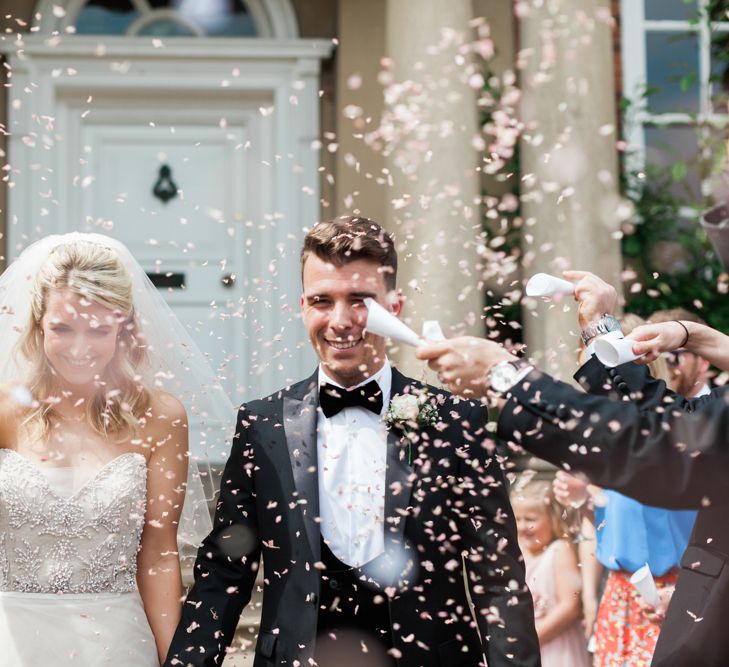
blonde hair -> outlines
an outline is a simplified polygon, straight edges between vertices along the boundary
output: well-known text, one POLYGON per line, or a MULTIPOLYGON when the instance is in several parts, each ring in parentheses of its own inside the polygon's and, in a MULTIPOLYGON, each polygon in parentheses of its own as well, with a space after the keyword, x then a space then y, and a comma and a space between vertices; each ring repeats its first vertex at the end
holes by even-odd
POLYGON ((569 532, 563 519, 563 510, 554 498, 551 481, 522 478, 515 483, 510 495, 511 503, 522 503, 543 508, 549 520, 552 531, 552 541, 559 539, 569 539, 569 532))
POLYGON ((40 267, 31 291, 30 318, 25 335, 19 341, 20 351, 30 363, 29 375, 25 380, 28 388, 39 403, 32 411, 24 422, 40 429, 40 437, 45 438, 49 432, 54 411, 52 399, 60 395, 61 385, 44 352, 41 321, 46 311, 49 296, 52 291, 65 289, 118 314, 120 323, 115 354, 100 380, 98 389, 86 406, 87 419, 95 430, 104 437, 128 427, 134 435, 137 431, 140 420, 149 409, 151 394, 138 380, 138 369, 146 360, 146 353, 134 311, 132 281, 115 251, 98 243, 82 240, 76 240, 56 246, 40 267))

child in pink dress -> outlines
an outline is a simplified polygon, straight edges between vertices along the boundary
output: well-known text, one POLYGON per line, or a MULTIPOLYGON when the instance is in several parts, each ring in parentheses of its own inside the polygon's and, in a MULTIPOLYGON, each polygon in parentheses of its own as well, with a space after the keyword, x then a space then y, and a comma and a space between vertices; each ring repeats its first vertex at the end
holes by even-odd
POLYGON ((511 500, 516 518, 519 542, 526 565, 527 582, 534 600, 536 628, 540 643, 542 667, 589 667, 591 663, 585 644, 584 634, 581 625, 580 593, 581 579, 575 552, 571 544, 560 537, 566 533, 561 522, 561 509, 553 499, 551 482, 543 481, 530 481, 525 484, 516 483, 511 500))

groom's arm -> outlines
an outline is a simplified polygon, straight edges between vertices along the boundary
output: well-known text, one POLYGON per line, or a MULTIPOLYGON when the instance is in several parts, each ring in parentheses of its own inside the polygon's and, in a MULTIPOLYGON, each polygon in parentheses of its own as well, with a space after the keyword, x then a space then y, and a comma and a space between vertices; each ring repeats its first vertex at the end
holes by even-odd
POLYGON ((466 511, 459 513, 459 526, 465 558, 467 580, 489 667, 538 667, 540 663, 540 650, 536 632, 532 597, 526 585, 524 564, 517 540, 516 524, 508 495, 508 491, 501 467, 495 456, 484 447, 490 442, 485 426, 485 410, 480 406, 474 406, 463 421, 464 439, 458 474, 461 505, 466 511))
POLYGON ((232 641, 241 612, 250 599, 257 572, 260 556, 260 544, 256 517, 253 448, 248 439, 249 418, 245 405, 240 409, 231 452, 221 479, 220 494, 213 525, 213 530, 200 547, 194 568, 195 582, 183 605, 182 619, 176 631, 164 667, 182 666, 209 667, 221 665, 227 648, 232 641))

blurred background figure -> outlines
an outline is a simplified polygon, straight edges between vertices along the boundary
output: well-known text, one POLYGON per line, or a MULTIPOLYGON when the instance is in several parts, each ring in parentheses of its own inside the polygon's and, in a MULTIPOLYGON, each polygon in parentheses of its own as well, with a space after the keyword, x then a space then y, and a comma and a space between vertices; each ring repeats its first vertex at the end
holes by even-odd
POLYGON ((581 628, 580 592, 581 586, 576 550, 566 537, 568 533, 561 519, 561 509, 555 502, 550 481, 529 480, 525 474, 515 485, 510 497, 516 518, 519 543, 525 561, 528 585, 534 600, 535 618, 543 667, 589 667, 590 660, 581 628))
MULTIPOLYGON (((684 349, 670 353, 666 353, 664 357, 668 366, 670 377, 668 384, 672 390, 688 398, 700 396, 710 393, 710 388, 708 383, 709 373, 709 362, 696 354, 684 349)), ((706 322, 696 314, 683 308, 676 308, 668 310, 657 311, 650 316, 649 321, 653 323, 662 323, 671 321, 682 320, 693 322, 706 326, 706 322)))
MULTIPOLYGON (((586 633, 590 631, 594 619, 594 667, 612 667, 616 665, 650 665, 660 630, 660 624, 675 586, 682 555, 688 544, 697 512, 669 510, 644 505, 617 492, 600 489, 562 471, 557 471, 554 483, 555 499, 567 508, 582 507, 584 516, 594 516, 595 542, 586 539, 580 544, 581 570, 586 613, 586 633), (662 598, 658 609, 648 607, 630 582, 630 576, 647 562, 662 598), (600 600, 595 618, 589 613, 597 599, 600 600)), ((703 386, 709 363, 687 351, 680 359, 660 357, 650 365, 651 374, 679 393, 703 386)), ((625 335, 645 322, 637 315, 625 314, 620 320, 622 330, 625 335)), ((666 311, 655 314, 663 321, 683 318, 686 311, 666 311)))
POLYGON ((570 513, 574 513, 568 525, 572 538, 576 545, 582 582, 581 594, 584 635, 590 652, 594 652, 594 627, 604 580, 604 569, 596 556, 596 531, 594 521, 594 498, 599 498, 601 491, 598 487, 586 483, 583 479, 558 470, 553 481, 553 492, 556 502, 563 506, 563 516, 567 517, 570 513))
MULTIPOLYGON (((674 391, 686 397, 694 397, 703 396, 710 393, 710 363, 702 357, 686 349, 681 349, 674 352, 664 354, 670 375, 669 387, 674 391)), ((641 605, 646 616, 658 625, 662 624, 667 609, 675 590, 675 585, 668 585, 659 591, 659 604, 655 608, 642 601, 641 605)), ((657 311, 650 316, 650 323, 660 323, 678 320, 684 320, 707 326, 706 322, 693 312, 683 308, 657 311)), ((713 533, 712 519, 695 522, 694 535, 703 531, 709 534, 713 533)), ((724 519, 713 511, 710 516, 715 516, 720 522, 724 519)))

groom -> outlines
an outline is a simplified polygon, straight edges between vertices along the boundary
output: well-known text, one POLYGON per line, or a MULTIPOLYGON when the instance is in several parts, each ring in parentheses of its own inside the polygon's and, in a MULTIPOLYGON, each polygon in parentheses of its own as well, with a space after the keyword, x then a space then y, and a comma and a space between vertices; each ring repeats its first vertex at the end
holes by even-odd
POLYGON ((399 315, 403 303, 396 290, 397 256, 391 237, 377 224, 364 218, 342 217, 316 225, 306 236, 301 254, 303 320, 320 365, 310 377, 263 399, 244 404, 240 410, 231 454, 224 471, 213 530, 200 549, 195 566, 195 583, 188 596, 165 665, 220 666, 251 593, 263 555, 263 610, 253 667, 355 665, 414 667, 476 667, 488 660, 488 667, 540 665, 531 597, 526 587, 513 516, 499 463, 492 456, 481 407, 407 378, 389 365, 384 339, 365 331, 367 296, 399 315))

